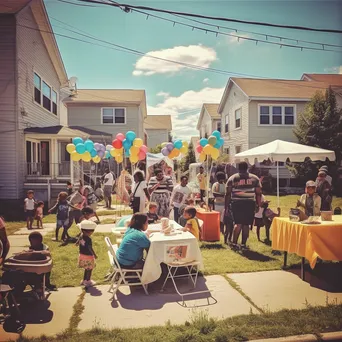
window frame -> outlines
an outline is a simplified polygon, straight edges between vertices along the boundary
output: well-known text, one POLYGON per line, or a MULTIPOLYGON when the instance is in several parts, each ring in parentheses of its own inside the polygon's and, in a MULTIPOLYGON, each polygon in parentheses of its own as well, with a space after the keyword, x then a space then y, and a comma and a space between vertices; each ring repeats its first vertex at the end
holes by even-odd
POLYGON ((122 125, 126 125, 127 123, 127 112, 125 107, 101 107, 101 124, 104 125, 113 125, 117 126, 122 125), (109 109, 113 110, 113 123, 104 123, 103 120, 103 113, 104 109, 109 109), (117 109, 123 109, 124 111, 124 123, 115 123, 115 110, 117 109))
POLYGON ((234 146, 235 151, 235 155, 242 152, 242 145, 238 145, 234 146), (237 150, 239 147, 240 151, 238 152, 237 150))
POLYGON ((59 117, 59 105, 58 107, 59 94, 58 90, 51 86, 50 83, 45 81, 43 77, 37 72, 33 69, 33 102, 44 110, 56 117, 59 117), (43 93, 43 83, 45 83, 50 89, 50 110, 44 107, 43 102, 43 96, 45 96, 43 93), (34 82, 35 74, 40 80, 40 103, 37 102, 35 98, 35 89, 37 89, 34 82), (53 91, 56 95, 56 104, 55 102, 56 108, 56 112, 55 114, 53 110, 53 106, 54 100, 53 102, 52 97, 53 91))
POLYGON ((42 99, 42 80, 40 76, 35 72, 34 71, 33 80, 34 90, 33 99, 35 103, 40 105, 41 107, 42 99), (35 81, 35 77, 36 75, 39 79, 39 90, 36 86, 35 81), (38 90, 40 94, 39 98, 40 102, 37 102, 36 99, 36 89, 38 90))
MULTIPOLYGON (((259 103, 258 106, 258 114, 257 112, 258 118, 258 126, 263 127, 267 127, 271 126, 278 127, 293 127, 296 125, 297 113, 297 105, 292 103, 287 104, 283 104, 283 103, 279 104, 273 103, 274 104, 264 103, 259 103), (281 107, 281 124, 273 124, 273 107, 281 107), (285 108, 287 107, 292 107, 293 109, 293 123, 291 124, 285 124, 285 117, 291 115, 285 115, 285 108), (260 120, 261 116, 265 116, 268 114, 261 114, 261 107, 267 107, 269 108, 269 112, 268 116, 269 118, 269 122, 268 124, 264 124, 260 123, 260 120)), ((280 115, 276 115, 274 116, 278 116, 280 115)))
POLYGON ((242 107, 240 107, 238 108, 234 111, 234 113, 235 129, 237 130, 242 128, 242 107), (237 118, 236 114, 239 110, 240 112, 240 118, 238 119, 237 118), (239 120, 241 121, 239 121, 239 125, 237 128, 237 120, 239 120))
POLYGON ((224 119, 225 121, 224 128, 225 126, 225 132, 223 133, 229 133, 229 114, 226 114, 224 119))
POLYGON ((216 128, 218 132, 219 130, 220 134, 222 129, 221 128, 222 124, 221 126, 221 121, 217 121, 216 128))

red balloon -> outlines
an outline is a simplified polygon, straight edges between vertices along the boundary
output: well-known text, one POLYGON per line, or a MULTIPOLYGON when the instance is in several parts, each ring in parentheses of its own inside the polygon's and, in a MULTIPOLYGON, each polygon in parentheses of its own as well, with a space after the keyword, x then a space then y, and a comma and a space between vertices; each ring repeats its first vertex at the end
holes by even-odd
POLYGON ((138 155, 139 160, 144 160, 146 157, 146 153, 144 151, 140 151, 138 155))
POLYGON ((199 153, 201 153, 203 149, 203 147, 199 145, 199 146, 196 147, 196 151, 199 153))
POLYGON ((146 153, 147 153, 148 149, 146 145, 142 145, 140 148, 140 151, 142 151, 146 153))
POLYGON ((122 141, 118 140, 120 139, 115 139, 114 141, 113 139, 112 146, 117 149, 123 148, 122 147, 122 141))

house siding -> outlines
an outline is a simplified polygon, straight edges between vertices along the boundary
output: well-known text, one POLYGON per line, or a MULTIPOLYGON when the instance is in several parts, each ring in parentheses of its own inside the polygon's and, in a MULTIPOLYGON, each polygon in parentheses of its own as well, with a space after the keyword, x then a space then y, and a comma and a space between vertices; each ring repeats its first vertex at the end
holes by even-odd
POLYGON ((306 102, 284 101, 250 101, 249 106, 249 127, 251 128, 249 131, 249 148, 256 147, 269 142, 273 141, 277 139, 292 142, 298 142, 298 141, 293 132, 294 126, 271 126, 273 125, 265 126, 258 126, 259 120, 258 106, 264 104, 284 105, 289 104, 296 106, 296 118, 298 118, 299 113, 302 112, 305 106, 306 102))
POLYGON ((249 142, 248 138, 249 126, 248 114, 249 110, 249 101, 246 95, 233 83, 228 95, 227 100, 224 105, 221 116, 221 135, 224 139, 224 143, 223 148, 225 149, 229 148, 229 160, 232 161, 234 160, 236 146, 241 146, 241 152, 247 150, 249 147, 249 142), (235 110, 239 109, 241 107, 241 128, 235 130, 235 110), (229 129, 228 133, 225 133, 225 118, 227 114, 229 118, 229 129))
POLYGON ((169 133, 167 129, 146 129, 147 134, 148 136, 147 141, 148 145, 148 148, 153 148, 160 144, 164 143, 162 142, 167 142, 169 137, 168 138, 168 133, 169 133))
POLYGON ((119 104, 115 104, 107 105, 109 104, 99 105, 101 104, 87 105, 75 104, 67 104, 68 110, 68 126, 81 126, 103 132, 110 133, 113 137, 118 133, 125 133, 131 130, 137 134, 137 137, 144 138, 144 133, 142 121, 143 120, 138 105, 130 106, 119 104), (102 124, 101 111, 102 107, 115 107, 126 108, 126 124, 102 124))
POLYGON ((200 138, 205 137, 205 133, 209 137, 214 130, 217 130, 217 122, 221 121, 219 120, 221 119, 212 119, 212 118, 205 108, 204 107, 204 111, 203 116, 200 123, 199 130, 200 138))
POLYGON ((1 126, 0 133, 0 156, 2 163, 0 170, 0 199, 16 199, 18 191, 16 171, 17 159, 17 153, 18 149, 16 144, 18 132, 17 122, 16 91, 16 23, 14 15, 0 15, 0 75, 0 120, 1 126))

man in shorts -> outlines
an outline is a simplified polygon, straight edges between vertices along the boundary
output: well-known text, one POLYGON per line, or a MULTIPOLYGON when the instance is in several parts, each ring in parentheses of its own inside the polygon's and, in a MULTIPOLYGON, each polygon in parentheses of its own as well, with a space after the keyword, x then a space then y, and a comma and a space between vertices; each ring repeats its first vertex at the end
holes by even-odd
POLYGON ((246 247, 246 243, 249 236, 250 225, 253 224, 256 207, 256 205, 260 206, 261 196, 261 184, 259 178, 255 175, 248 172, 248 166, 246 162, 243 162, 238 164, 238 173, 232 175, 228 180, 226 187, 225 208, 226 212, 226 216, 228 216, 228 209, 231 204, 231 208, 234 224, 235 224, 233 234, 233 244, 236 244, 241 231, 242 229, 242 247, 246 247))
POLYGON ((113 186, 115 182, 115 179, 113 173, 107 168, 105 172, 103 183, 104 185, 104 195, 106 206, 106 208, 111 209, 112 200, 112 196, 113 186))

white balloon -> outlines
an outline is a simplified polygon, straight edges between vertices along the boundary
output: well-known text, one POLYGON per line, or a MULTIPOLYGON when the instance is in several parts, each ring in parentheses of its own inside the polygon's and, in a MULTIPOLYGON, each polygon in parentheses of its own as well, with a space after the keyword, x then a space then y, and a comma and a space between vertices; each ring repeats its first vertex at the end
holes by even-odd
POLYGON ((113 148, 113 146, 108 144, 106 147, 106 150, 109 151, 113 148))

